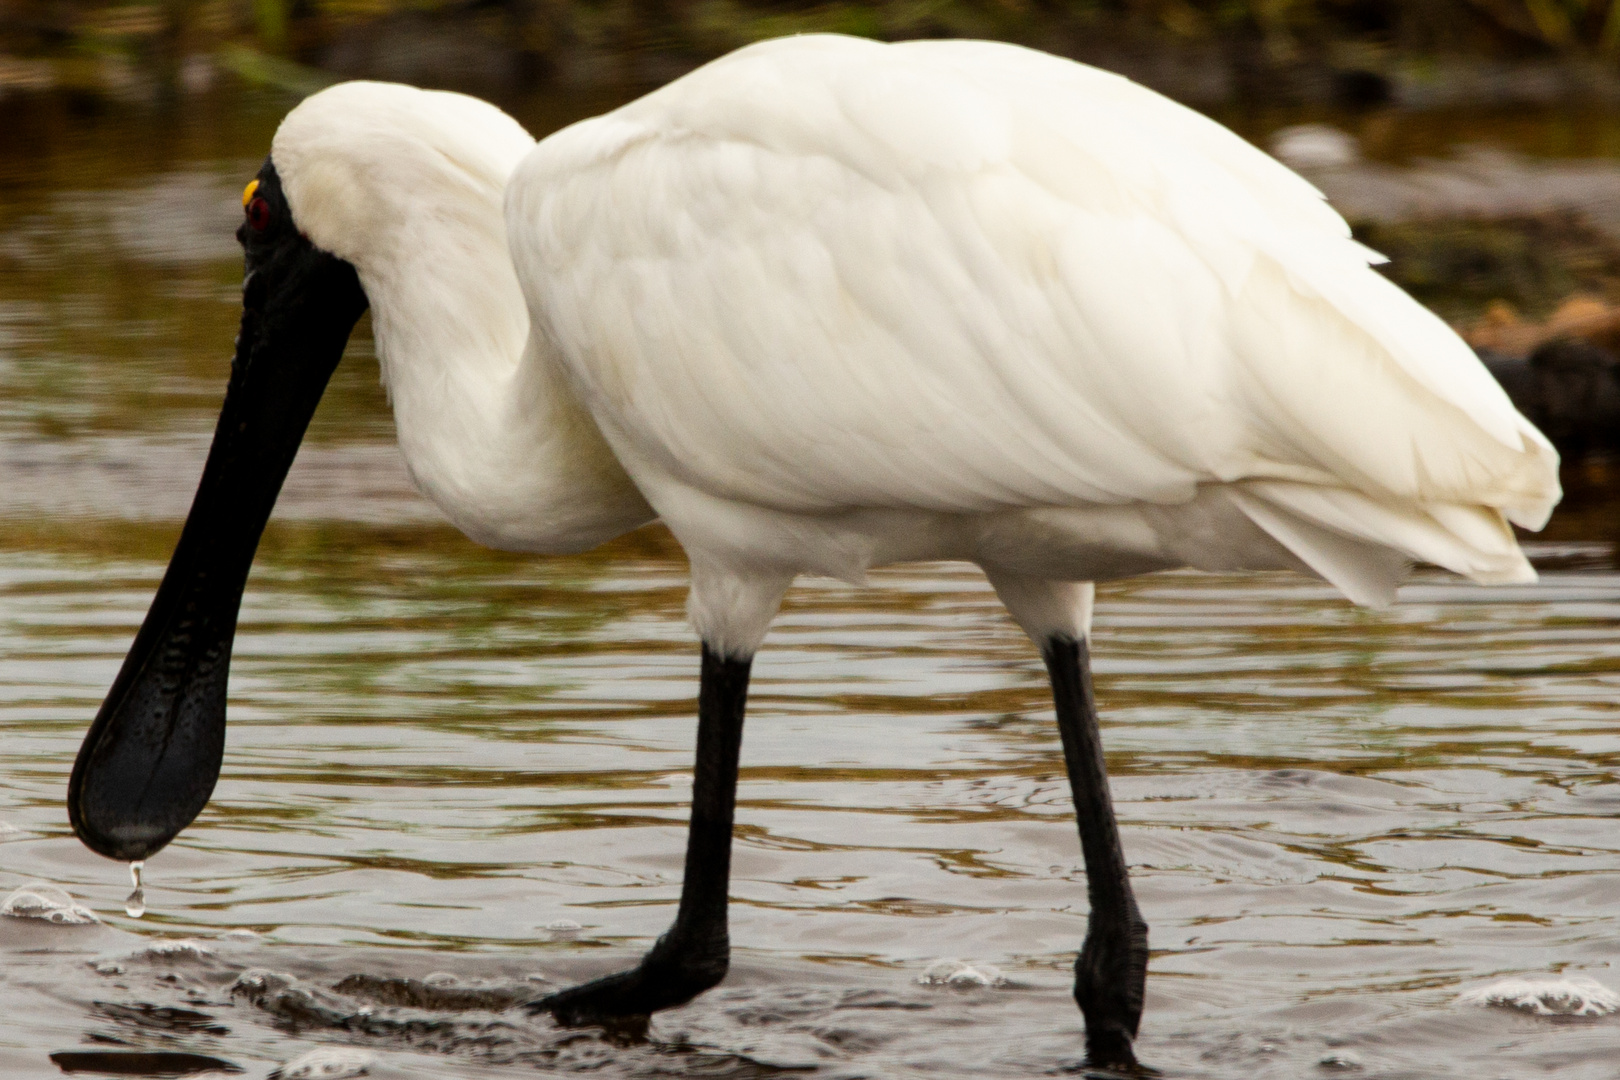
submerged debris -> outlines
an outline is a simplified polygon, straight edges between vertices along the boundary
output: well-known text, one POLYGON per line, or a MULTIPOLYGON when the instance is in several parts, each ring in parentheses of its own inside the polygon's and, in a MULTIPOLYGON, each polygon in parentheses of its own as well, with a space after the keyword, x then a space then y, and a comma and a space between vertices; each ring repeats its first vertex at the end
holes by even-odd
POLYGON ((1361 1059, 1356 1055, 1350 1052, 1341 1050, 1329 1053, 1321 1057, 1318 1061, 1318 1066, 1323 1069, 1332 1070, 1360 1070, 1363 1066, 1361 1059))
POLYGON ((421 980, 353 973, 332 986, 335 992, 377 1004, 453 1012, 479 1010, 498 1012, 534 998, 537 990, 531 985, 515 985, 469 986, 430 975, 421 980))
POLYGON ((49 1054, 51 1060, 62 1072, 70 1074, 83 1072, 104 1075, 146 1077, 176 1077, 207 1073, 243 1073, 243 1068, 230 1061, 206 1055, 176 1051, 155 1051, 133 1050, 99 1051, 60 1051, 49 1054))
POLYGON ((217 1022, 214 1016, 194 1009, 161 1005, 146 1002, 124 1003, 99 1001, 94 1003, 96 1011, 118 1023, 139 1029, 186 1035, 199 1033, 220 1036, 229 1035, 229 1028, 217 1022))

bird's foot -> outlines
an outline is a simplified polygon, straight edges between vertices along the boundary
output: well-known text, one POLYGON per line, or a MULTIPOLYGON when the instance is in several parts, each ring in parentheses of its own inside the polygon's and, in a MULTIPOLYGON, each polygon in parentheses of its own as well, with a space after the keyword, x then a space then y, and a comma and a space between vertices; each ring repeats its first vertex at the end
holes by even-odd
POLYGON ((1056 1072, 1069 1075, 1077 1075, 1089 1080, 1152 1080, 1163 1075, 1161 1071, 1138 1063, 1127 1065, 1104 1065, 1098 1064, 1088 1056, 1086 1060, 1060 1067, 1056 1072))
POLYGON ((1135 1058, 1132 1037, 1115 1027, 1096 1030, 1088 1020, 1086 1036, 1087 1054, 1083 1067, 1084 1074, 1089 1077, 1149 1077, 1157 1075, 1156 1071, 1142 1065, 1135 1058))
POLYGON ((1108 1074, 1145 1077, 1154 1073, 1137 1062, 1133 1047, 1143 1007, 1147 956, 1147 927, 1132 902, 1120 928, 1093 924, 1077 960, 1074 996, 1086 1021, 1087 1067, 1108 1074))
POLYGON ((686 1003, 722 980, 728 967, 728 951, 723 942, 701 950, 685 949, 661 940, 636 968, 618 972, 550 995, 525 1005, 532 1016, 547 1011, 563 1026, 601 1026, 611 1031, 638 1036, 645 1033, 648 1018, 654 1012, 686 1003))

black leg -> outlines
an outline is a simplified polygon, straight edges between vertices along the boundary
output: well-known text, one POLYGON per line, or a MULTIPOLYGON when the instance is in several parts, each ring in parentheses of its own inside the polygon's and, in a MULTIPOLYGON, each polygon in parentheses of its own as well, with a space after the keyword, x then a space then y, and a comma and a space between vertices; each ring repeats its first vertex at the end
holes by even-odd
POLYGON ((1051 679, 1059 726, 1087 873, 1090 912, 1087 935, 1075 967, 1074 996, 1085 1018, 1088 1062, 1097 1067, 1134 1071, 1138 1068, 1132 1048, 1142 1011, 1148 951, 1147 926, 1139 911, 1131 889, 1108 784, 1099 731, 1086 642, 1054 636, 1042 651, 1051 679))
POLYGON ((532 1013, 549 1011, 565 1025, 606 1024, 648 1017, 652 1012, 685 1003, 722 980, 730 963, 727 918, 730 856, 739 756, 751 661, 717 656, 705 644, 702 654, 699 718, 692 807, 682 892, 676 920, 635 968, 556 993, 527 1006, 532 1013))

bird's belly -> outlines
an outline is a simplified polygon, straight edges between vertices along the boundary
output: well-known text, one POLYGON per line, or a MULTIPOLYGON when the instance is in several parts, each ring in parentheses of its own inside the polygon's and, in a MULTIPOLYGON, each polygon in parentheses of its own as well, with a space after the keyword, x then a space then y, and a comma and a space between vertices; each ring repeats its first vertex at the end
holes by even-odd
POLYGON ((1301 563, 1227 499, 1225 484, 1203 485, 1187 502, 1165 505, 1142 502, 1006 508, 987 512, 953 513, 906 507, 855 507, 817 512, 773 508, 713 495, 662 477, 650 482, 644 474, 637 481, 690 556, 713 567, 786 575, 819 574, 859 584, 871 568, 901 563, 945 559, 970 560, 986 567, 1049 580, 1103 581, 1187 566, 1211 570, 1303 569, 1301 563))

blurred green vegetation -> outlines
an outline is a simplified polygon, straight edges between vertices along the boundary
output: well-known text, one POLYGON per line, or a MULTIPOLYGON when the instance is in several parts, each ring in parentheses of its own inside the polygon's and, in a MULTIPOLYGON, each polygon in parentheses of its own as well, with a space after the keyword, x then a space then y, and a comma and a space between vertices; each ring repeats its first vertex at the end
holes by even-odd
POLYGON ((376 53, 458 48, 462 67, 507 81, 540 81, 570 72, 587 79, 664 77, 669 71, 615 67, 617 58, 666 57, 670 72, 753 40, 795 32, 834 31, 880 38, 976 35, 1023 42, 1070 54, 1113 44, 1143 49, 1238 51, 1260 66, 1317 61, 1336 68, 1374 69, 1393 60, 1463 55, 1498 60, 1569 59, 1609 66, 1620 60, 1620 0, 3 0, 0 4, 0 91, 106 83, 109 62, 128 79, 143 74, 167 85, 185 81, 187 56, 226 56, 225 67, 253 69, 266 80, 298 81, 297 69, 275 65, 277 59, 315 69, 389 66, 376 53))

